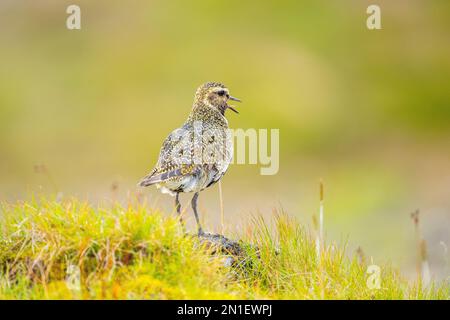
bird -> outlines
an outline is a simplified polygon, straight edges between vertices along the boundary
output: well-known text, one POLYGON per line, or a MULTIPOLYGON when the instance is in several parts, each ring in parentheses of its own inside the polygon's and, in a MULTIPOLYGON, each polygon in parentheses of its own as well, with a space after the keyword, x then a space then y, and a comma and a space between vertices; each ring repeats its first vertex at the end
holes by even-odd
POLYGON ((179 198, 180 193, 194 193, 191 203, 198 229, 198 236, 204 235, 197 209, 198 196, 201 191, 217 183, 226 172, 232 160, 233 149, 232 138, 225 112, 229 109, 235 113, 239 113, 234 106, 229 104, 229 101, 241 102, 241 100, 230 95, 229 90, 224 84, 217 82, 208 82, 198 87, 195 94, 192 109, 187 119, 182 126, 172 131, 164 141, 160 150, 158 161, 152 170, 137 184, 142 187, 154 185, 162 192, 175 196, 175 207, 182 225, 184 226, 179 198))

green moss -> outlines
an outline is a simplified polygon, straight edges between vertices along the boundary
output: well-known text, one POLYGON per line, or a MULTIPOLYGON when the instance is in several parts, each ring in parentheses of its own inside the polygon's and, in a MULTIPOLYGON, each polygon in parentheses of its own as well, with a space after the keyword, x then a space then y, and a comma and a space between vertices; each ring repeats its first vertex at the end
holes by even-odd
POLYGON ((251 223, 251 236, 243 240, 253 246, 248 246, 246 258, 236 267, 232 269, 223 265, 223 257, 212 255, 196 243, 196 238, 184 235, 176 219, 141 205, 131 205, 126 208, 117 205, 110 209, 96 208, 76 200, 69 200, 61 202, 42 199, 16 204, 2 203, 0 219, 0 299, 210 299, 249 299, 258 298, 281 299, 448 299, 448 288, 442 285, 432 284, 426 289, 418 285, 410 284, 388 266, 381 266, 381 288, 373 291, 367 287, 366 266, 345 254, 345 248, 335 244, 326 246, 319 258, 316 254, 314 240, 304 228, 295 221, 283 214, 276 216, 273 231, 263 219, 256 219, 251 223))

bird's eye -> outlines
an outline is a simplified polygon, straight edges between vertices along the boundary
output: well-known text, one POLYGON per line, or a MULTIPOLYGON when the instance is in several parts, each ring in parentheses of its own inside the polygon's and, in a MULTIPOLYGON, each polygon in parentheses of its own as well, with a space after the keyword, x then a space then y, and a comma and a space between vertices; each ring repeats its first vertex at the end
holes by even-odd
POLYGON ((220 96, 223 96, 225 93, 225 91, 223 90, 221 90, 216 93, 220 96))

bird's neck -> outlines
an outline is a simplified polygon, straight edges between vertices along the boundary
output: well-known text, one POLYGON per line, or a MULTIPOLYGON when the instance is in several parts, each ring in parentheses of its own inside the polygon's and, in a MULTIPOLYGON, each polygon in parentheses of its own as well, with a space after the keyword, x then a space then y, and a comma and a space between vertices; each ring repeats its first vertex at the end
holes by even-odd
POLYGON ((201 121, 207 123, 212 123, 221 126, 228 126, 228 122, 224 115, 225 109, 227 108, 218 108, 202 103, 194 104, 192 112, 189 116, 188 121, 201 121))

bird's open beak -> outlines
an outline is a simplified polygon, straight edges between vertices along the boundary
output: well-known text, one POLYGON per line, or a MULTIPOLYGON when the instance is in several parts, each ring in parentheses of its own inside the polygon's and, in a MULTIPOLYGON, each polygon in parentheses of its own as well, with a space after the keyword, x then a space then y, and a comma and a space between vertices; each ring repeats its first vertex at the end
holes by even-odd
MULTIPOLYGON (((228 96, 230 97, 227 99, 238 102, 242 102, 241 100, 232 96, 228 96)), ((238 114, 239 112, 233 107, 235 106, 228 105, 228 108, 232 110, 234 112, 238 114)))

